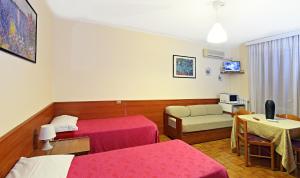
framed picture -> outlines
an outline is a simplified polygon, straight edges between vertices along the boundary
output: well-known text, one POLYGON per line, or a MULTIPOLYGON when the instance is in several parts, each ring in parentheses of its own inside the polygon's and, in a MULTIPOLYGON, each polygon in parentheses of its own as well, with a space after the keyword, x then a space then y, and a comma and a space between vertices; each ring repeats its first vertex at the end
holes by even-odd
POLYGON ((19 57, 31 62, 36 63, 37 38, 37 14, 27 0, 0 0, 0 50, 1 50, 19 57))
POLYGON ((196 78, 196 57, 192 57, 176 55, 173 55, 173 77, 178 78, 196 78))

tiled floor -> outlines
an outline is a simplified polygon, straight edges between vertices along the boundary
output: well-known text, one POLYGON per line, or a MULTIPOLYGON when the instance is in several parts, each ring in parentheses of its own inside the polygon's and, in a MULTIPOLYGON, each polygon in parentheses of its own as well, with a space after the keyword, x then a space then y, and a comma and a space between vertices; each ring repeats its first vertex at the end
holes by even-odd
MULTIPOLYGON (((226 167, 230 178, 290 178, 297 177, 294 175, 290 175, 285 172, 277 171, 272 171, 269 167, 265 167, 260 163, 262 162, 258 162, 254 164, 250 167, 245 167, 245 164, 243 156, 238 157, 236 154, 231 152, 230 145, 230 139, 224 139, 222 140, 221 140, 209 142, 198 144, 193 145, 193 148, 194 147, 213 158, 222 164, 226 167)), ((164 135, 161 135, 160 138, 161 141, 166 141, 170 139, 164 135)), ((297 176, 300 177, 300 175, 297 176)))

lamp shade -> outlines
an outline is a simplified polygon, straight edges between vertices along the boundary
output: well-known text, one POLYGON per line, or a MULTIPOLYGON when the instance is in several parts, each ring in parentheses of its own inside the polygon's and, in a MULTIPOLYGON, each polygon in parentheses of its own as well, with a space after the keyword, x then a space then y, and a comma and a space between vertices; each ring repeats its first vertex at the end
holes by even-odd
POLYGON ((226 31, 225 31, 220 23, 215 23, 209 33, 207 37, 207 42, 212 43, 222 43, 227 41, 227 35, 226 31))
POLYGON ((53 125, 49 124, 45 125, 42 125, 40 130, 39 139, 40 140, 49 140, 55 137, 56 135, 56 133, 53 125))

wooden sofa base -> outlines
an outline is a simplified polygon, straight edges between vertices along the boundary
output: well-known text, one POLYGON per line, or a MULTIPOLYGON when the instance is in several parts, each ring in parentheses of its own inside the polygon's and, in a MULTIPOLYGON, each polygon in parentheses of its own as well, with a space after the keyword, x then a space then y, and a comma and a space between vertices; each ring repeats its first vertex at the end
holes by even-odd
POLYGON ((185 133, 182 132, 182 119, 173 115, 167 114, 169 113, 164 112, 164 134, 173 139, 180 139, 190 144, 194 144, 204 142, 211 141, 228 138, 232 135, 231 134, 232 127, 228 127, 216 129, 212 129, 210 130, 193 132, 185 133), (171 127, 168 123, 168 117, 172 117, 172 118, 176 119, 176 128, 171 127))
POLYGON ((204 131, 195 132, 187 133, 183 133, 181 139, 186 142, 190 144, 196 144, 198 143, 211 141, 228 138, 231 136, 231 127, 227 128, 223 128, 210 130, 204 131))
POLYGON ((174 129, 172 134, 171 128, 169 131, 171 132, 164 133, 167 135, 167 136, 173 139, 180 139, 190 144, 195 144, 203 142, 213 141, 222 139, 229 138, 231 135, 231 127, 226 127, 228 128, 223 128, 210 130, 194 132, 186 133, 182 133, 181 136, 175 136, 177 135, 173 132, 177 131, 174 129))

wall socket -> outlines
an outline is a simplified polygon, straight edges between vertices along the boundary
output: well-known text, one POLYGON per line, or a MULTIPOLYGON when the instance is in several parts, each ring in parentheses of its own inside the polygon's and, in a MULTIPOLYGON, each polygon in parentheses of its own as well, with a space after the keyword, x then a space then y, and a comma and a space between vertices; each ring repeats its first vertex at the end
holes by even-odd
POLYGON ((122 104, 122 101, 121 100, 117 100, 116 103, 117 104, 122 104))

